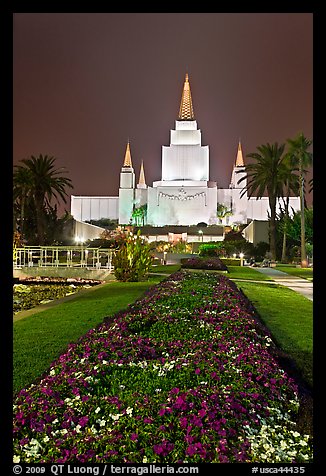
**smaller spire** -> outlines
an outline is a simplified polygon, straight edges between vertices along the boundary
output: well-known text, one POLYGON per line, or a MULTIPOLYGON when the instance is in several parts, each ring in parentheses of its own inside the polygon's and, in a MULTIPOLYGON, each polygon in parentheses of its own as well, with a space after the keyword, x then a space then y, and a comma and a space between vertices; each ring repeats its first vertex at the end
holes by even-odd
POLYGON ((144 170, 143 160, 142 159, 141 165, 139 179, 138 185, 145 185, 146 187, 146 184, 144 170))
POLYGON ((129 140, 128 139, 127 148, 126 146, 126 151, 124 160, 123 167, 132 167, 132 163, 131 156, 129 140))
POLYGON ((143 161, 141 163, 139 179, 137 186, 138 189, 146 189, 147 187, 145 177, 143 161))
POLYGON ((245 166, 242 151, 240 139, 239 141, 237 155, 236 162, 235 166, 237 167, 241 167, 245 166))

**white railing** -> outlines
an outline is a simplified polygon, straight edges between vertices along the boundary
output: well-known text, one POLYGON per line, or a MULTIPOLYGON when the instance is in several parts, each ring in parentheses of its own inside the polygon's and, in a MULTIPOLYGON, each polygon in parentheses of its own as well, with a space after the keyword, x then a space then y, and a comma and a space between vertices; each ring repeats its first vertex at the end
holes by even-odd
POLYGON ((104 269, 113 270, 112 259, 114 250, 99 248, 89 248, 81 246, 26 246, 14 249, 13 269, 19 269, 26 267, 72 267, 90 269, 104 269))

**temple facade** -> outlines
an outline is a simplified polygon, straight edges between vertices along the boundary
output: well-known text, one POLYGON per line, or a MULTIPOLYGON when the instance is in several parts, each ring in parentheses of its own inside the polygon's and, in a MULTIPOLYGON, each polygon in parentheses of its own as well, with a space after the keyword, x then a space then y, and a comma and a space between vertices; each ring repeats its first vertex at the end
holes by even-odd
MULTIPOLYGON (((195 119, 188 73, 186 75, 182 91, 178 118, 175 122, 175 128, 170 131, 170 144, 162 147, 161 170, 161 180, 153 182, 152 186, 146 185, 144 163, 141 164, 138 181, 133 167, 130 146, 128 142, 120 175, 119 197, 79 196, 71 196, 71 213, 75 219, 81 222, 103 218, 116 219, 120 225, 132 224, 159 227, 168 225, 189 226, 205 223, 211 225, 247 224, 254 220, 268 220, 268 198, 248 197, 246 191, 246 169, 240 141, 232 168, 229 188, 219 188, 216 181, 211 180, 209 168, 210 161, 208 145, 202 145, 201 131, 198 127, 195 119)), ((300 209, 300 197, 290 197, 290 205, 295 211, 300 209)), ((279 199, 278 206, 282 205, 279 199)))

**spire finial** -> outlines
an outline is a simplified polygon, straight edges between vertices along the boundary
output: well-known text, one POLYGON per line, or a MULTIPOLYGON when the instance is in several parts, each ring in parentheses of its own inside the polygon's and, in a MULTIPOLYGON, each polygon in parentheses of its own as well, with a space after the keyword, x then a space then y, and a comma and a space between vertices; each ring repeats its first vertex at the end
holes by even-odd
POLYGON ((131 156, 130 147, 129 138, 128 140, 126 150, 123 166, 124 167, 132 167, 132 163, 131 156))
POLYGON ((241 167, 245 166, 243 157, 241 143, 240 139, 239 139, 237 155, 236 162, 235 166, 237 167, 241 167))
POLYGON ((189 79, 188 73, 186 73, 185 78, 182 95, 180 106, 178 119, 181 120, 194 120, 194 114, 191 95, 189 79))

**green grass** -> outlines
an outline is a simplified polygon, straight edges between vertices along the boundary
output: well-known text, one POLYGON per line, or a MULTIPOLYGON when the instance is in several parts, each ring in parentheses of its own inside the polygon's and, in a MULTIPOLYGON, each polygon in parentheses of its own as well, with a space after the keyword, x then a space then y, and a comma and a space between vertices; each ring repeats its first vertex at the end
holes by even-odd
POLYGON ((162 278, 156 277, 151 277, 150 281, 144 282, 128 283, 112 282, 97 288, 96 287, 69 301, 61 303, 56 306, 14 321, 13 340, 13 388, 15 392, 28 385, 43 374, 53 361, 64 352, 68 344, 75 341, 89 330, 102 322, 105 316, 112 315, 126 307, 140 297, 150 286, 159 282, 162 278))
POLYGON ((280 264, 276 265, 276 269, 287 273, 291 275, 310 280, 314 279, 313 278, 313 269, 311 268, 298 268, 292 265, 280 264))
POLYGON ((169 265, 163 265, 151 266, 150 271, 152 273, 158 273, 167 274, 171 274, 180 270, 181 266, 180 264, 171 264, 169 265))
POLYGON ((313 303, 303 296, 290 289, 274 284, 246 282, 238 282, 237 285, 245 294, 256 308, 263 322, 270 330, 278 346, 295 361, 297 366, 305 381, 312 387, 313 383, 312 361, 313 345, 313 303))
POLYGON ((228 266, 228 270, 229 272, 225 275, 231 279, 242 279, 255 280, 264 281, 269 280, 271 279, 267 276, 252 268, 246 266, 240 267, 242 266, 228 266))

